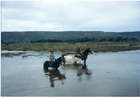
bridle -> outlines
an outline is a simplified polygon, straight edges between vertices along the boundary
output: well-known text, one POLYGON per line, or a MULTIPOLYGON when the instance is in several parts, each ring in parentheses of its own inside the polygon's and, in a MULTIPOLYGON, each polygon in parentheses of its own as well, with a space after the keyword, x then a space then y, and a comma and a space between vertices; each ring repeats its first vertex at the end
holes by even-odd
POLYGON ((61 57, 61 63, 63 61, 65 64, 65 58, 63 57, 61 57))
POLYGON ((93 54, 93 53, 90 49, 88 50, 86 51, 88 52, 84 52, 83 55, 83 56, 87 56, 89 53, 93 54))
MULTIPOLYGON (((63 58, 62 56, 61 58, 61 62, 56 59, 57 62, 60 63, 62 62, 63 58)), ((64 61, 65 63, 65 60, 64 61)))

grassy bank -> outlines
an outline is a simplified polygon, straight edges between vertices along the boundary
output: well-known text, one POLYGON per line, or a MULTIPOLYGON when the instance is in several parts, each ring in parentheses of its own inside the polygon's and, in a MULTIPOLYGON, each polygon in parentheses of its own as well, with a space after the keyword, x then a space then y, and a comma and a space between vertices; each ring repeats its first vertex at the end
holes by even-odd
POLYGON ((28 51, 26 50, 35 51, 48 51, 52 50, 56 51, 69 52, 76 52, 76 51, 80 44, 83 47, 81 48, 84 52, 85 49, 90 48, 92 51, 97 52, 112 52, 123 51, 136 50, 140 49, 140 43, 138 42, 134 43, 118 42, 97 42, 93 43, 91 42, 88 42, 84 43, 17 43, 5 44, 1 44, 1 50, 17 50, 28 51))

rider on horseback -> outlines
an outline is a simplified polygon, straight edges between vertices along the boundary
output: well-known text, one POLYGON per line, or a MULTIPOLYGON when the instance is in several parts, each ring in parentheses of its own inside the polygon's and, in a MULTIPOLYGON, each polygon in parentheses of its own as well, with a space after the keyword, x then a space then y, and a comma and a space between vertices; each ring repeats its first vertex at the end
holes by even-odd
POLYGON ((83 53, 81 51, 81 45, 79 45, 79 48, 77 50, 76 57, 83 59, 83 53))
POLYGON ((82 57, 83 53, 81 53, 81 46, 80 44, 78 50, 77 48, 77 53, 81 55, 82 57))
POLYGON ((55 63, 55 57, 53 53, 55 51, 51 50, 50 52, 51 52, 49 55, 50 62, 51 60, 53 63, 51 65, 54 63, 55 63))

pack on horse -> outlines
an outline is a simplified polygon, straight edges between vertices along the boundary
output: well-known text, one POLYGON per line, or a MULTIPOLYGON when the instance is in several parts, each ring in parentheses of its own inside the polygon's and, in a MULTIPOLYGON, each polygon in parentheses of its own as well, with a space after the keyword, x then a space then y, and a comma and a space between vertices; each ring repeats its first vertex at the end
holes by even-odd
POLYGON ((82 63, 81 59, 78 58, 73 56, 64 56, 65 61, 64 64, 65 66, 65 63, 77 64, 78 61, 81 65, 82 63))
POLYGON ((74 57, 81 58, 81 60, 84 60, 84 65, 86 65, 86 60, 88 56, 89 53, 93 53, 90 49, 89 47, 88 49, 87 49, 84 51, 82 56, 78 54, 74 55, 76 56, 74 57))
POLYGON ((48 69, 48 67, 51 67, 55 69, 58 69, 59 65, 60 67, 61 61, 65 62, 65 60, 63 54, 62 57, 57 58, 59 59, 55 59, 55 63, 54 63, 51 61, 45 61, 43 67, 44 69, 48 69))

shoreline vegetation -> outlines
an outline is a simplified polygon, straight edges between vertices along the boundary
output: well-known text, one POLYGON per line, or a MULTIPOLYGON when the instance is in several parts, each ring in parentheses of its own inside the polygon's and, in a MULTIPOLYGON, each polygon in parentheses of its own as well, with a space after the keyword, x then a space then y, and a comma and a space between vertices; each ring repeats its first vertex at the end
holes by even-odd
POLYGON ((95 31, 66 31, 58 32, 60 31, 55 32, 47 31, 27 31, 21 32, 1 32, 1 50, 11 50, 30 51, 50 51, 50 50, 66 52, 76 52, 79 45, 83 46, 81 48, 82 52, 88 48, 95 52, 116 52, 120 51, 139 50, 140 48, 140 31, 126 32, 113 32, 95 31))
POLYGON ((1 50, 7 50, 11 51, 12 50, 29 51, 50 51, 50 50, 66 52, 76 52, 78 47, 79 47, 80 44, 81 46, 82 53, 83 52, 88 48, 89 48, 94 52, 115 52, 122 51, 139 50, 140 48, 140 43, 138 42, 91 42, 75 43, 67 43, 69 42, 61 43, 56 43, 58 42, 52 43, 24 43, 26 42, 22 43, 21 42, 19 43, 9 43, 1 44, 1 50))

